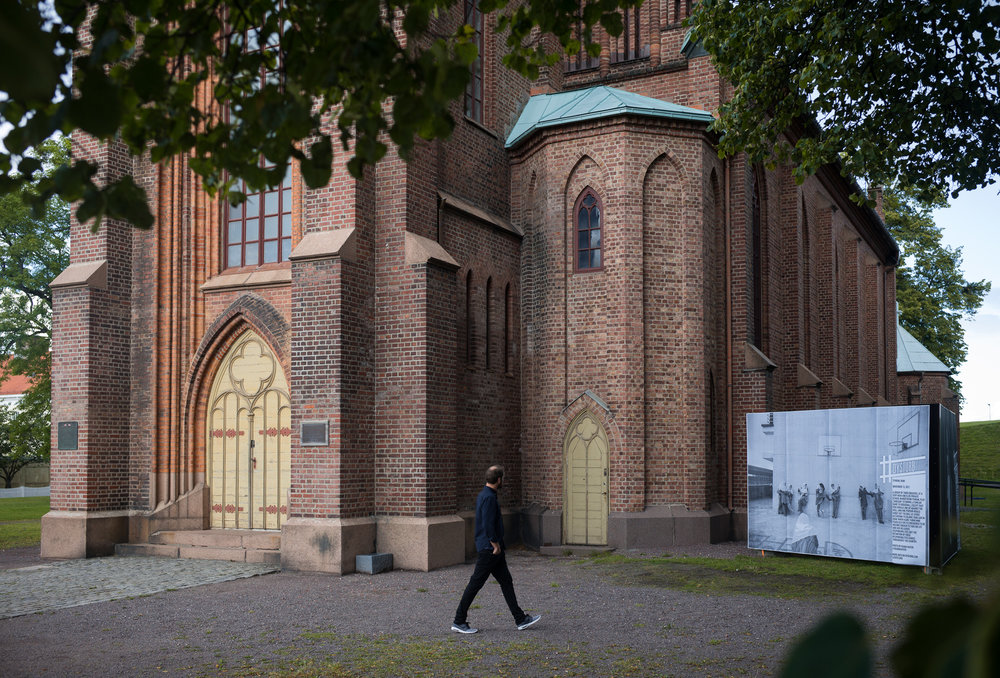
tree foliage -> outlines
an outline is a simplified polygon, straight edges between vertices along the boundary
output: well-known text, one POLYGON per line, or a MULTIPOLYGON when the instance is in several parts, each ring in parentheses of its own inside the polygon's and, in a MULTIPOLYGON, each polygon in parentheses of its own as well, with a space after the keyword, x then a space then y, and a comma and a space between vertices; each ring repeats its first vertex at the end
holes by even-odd
POLYGON ((994 0, 879 0, 871 2, 843 2, 839 0, 701 0, 690 19, 695 35, 711 55, 722 76, 734 84, 732 100, 724 104, 714 128, 721 133, 720 152, 726 155, 745 150, 754 161, 777 160, 793 162, 799 180, 825 164, 839 162, 845 173, 879 185, 911 185, 922 200, 931 200, 942 188, 971 189, 992 183, 1000 173, 1000 115, 1000 58, 1000 5, 994 0), (804 132, 792 146, 781 135, 796 125, 804 132))
MULTIPOLYGON (((933 220, 931 208, 945 205, 942 198, 930 205, 919 202, 909 191, 897 187, 887 190, 884 195, 885 219, 889 231, 900 245, 902 256, 896 272, 897 303, 900 314, 900 324, 949 368, 957 369, 965 362, 968 351, 961 320, 975 315, 992 287, 988 280, 968 281, 962 270, 962 247, 954 248, 942 244, 942 233, 933 220)), ((958 391, 961 385, 952 378, 952 389, 958 391)))
POLYGON ((45 418, 39 418, 37 408, 31 405, 25 406, 23 399, 19 407, 13 408, 0 404, 0 475, 6 488, 11 487, 15 475, 23 468, 32 463, 47 461, 49 457, 49 441, 48 402, 44 404, 45 418))
MULTIPOLYGON (((939 604, 923 606, 910 620, 901 640, 892 653, 891 659, 895 674, 901 678, 987 678, 1000 674, 1000 598, 995 593, 983 602, 973 602, 963 598, 955 598, 939 604)), ((859 620, 849 613, 840 612, 828 616, 794 645, 787 658, 780 674, 782 678, 866 678, 874 675, 871 645, 859 620)))
MULTIPOLYGON (((52 197, 34 209, 28 205, 36 196, 34 183, 25 183, 17 192, 0 195, 0 354, 6 358, 0 373, 0 381, 12 374, 26 375, 32 384, 5 425, 17 435, 10 452, 5 452, 0 459, 0 474, 4 473, 23 459, 27 463, 48 458, 50 420, 49 405, 51 390, 49 351, 51 340, 51 294, 49 283, 68 265, 69 207, 59 197, 52 197)), ((60 138, 44 142, 30 152, 30 157, 38 161, 41 177, 53 174, 68 161, 69 139, 60 138)))
MULTIPOLYGON (((280 183, 290 162, 297 162, 308 187, 324 186, 330 178, 336 135, 342 152, 353 154, 347 165, 356 177, 385 154, 390 140, 405 158, 417 140, 448 136, 453 126, 450 105, 464 93, 476 51, 473 28, 456 20, 455 0, 124 0, 115 2, 9 0, 0 4, 0 52, 18 68, 0 68, 0 121, 13 124, 0 157, 0 194, 30 183, 40 166, 23 154, 55 133, 85 132, 101 141, 120 140, 134 156, 148 152, 154 162, 185 155, 209 192, 230 192, 239 177, 253 190, 280 183), (23 176, 8 176, 17 162, 23 176), (335 129, 324 125, 333 117, 335 129)), ((508 41, 503 63, 530 78, 583 44, 593 54, 600 48, 591 42, 592 28, 599 24, 615 36, 622 31, 621 6, 636 6, 640 0, 544 0, 510 4, 507 0, 478 0, 482 12, 497 11, 497 27, 508 41)), ((78 219, 98 225, 103 217, 123 219, 143 228, 153 224, 143 190, 128 176, 104 183, 94 162, 80 158, 39 182, 41 203, 53 194, 78 203, 78 219)))

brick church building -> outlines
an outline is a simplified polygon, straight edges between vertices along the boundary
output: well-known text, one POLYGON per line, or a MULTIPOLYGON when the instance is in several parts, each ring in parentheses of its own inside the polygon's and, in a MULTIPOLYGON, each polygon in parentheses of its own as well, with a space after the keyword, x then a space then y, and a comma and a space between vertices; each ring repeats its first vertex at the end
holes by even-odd
POLYGON ((109 177, 129 173, 146 190, 158 220, 149 233, 108 221, 96 233, 73 223, 71 265, 54 281, 52 511, 43 518, 42 556, 78 558, 143 546, 183 556, 194 551, 164 545, 162 534, 181 531, 205 554, 278 560, 288 569, 353 572, 356 554, 392 552, 396 567, 425 570, 462 562, 471 548, 472 508, 488 464, 507 467, 502 500, 513 532, 531 547, 574 545, 651 548, 745 537, 747 511, 745 421, 746 412, 885 405, 899 403, 894 271, 900 252, 876 212, 848 199, 858 188, 829 166, 797 185, 788 166, 767 170, 738 157, 720 161, 708 125, 729 90, 681 25, 688 3, 655 0, 628 12, 622 38, 604 37, 601 59, 572 58, 530 83, 499 65, 504 43, 471 1, 463 9, 480 29, 481 55, 465 100, 455 103, 456 130, 448 140, 421 144, 408 164, 391 153, 357 182, 339 165, 327 187, 309 191, 294 170, 282 185, 232 207, 204 195, 182 159, 156 166, 116 145, 75 139, 75 153, 97 160, 109 177), (248 547, 262 539, 275 545, 267 556, 248 547))

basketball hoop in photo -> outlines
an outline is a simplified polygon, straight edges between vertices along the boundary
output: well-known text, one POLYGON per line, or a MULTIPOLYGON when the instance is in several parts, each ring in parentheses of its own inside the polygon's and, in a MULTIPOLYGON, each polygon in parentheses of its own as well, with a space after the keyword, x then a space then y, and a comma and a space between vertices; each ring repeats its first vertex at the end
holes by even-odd
POLYGON ((818 443, 818 456, 832 457, 837 456, 841 456, 841 436, 819 436, 818 443))

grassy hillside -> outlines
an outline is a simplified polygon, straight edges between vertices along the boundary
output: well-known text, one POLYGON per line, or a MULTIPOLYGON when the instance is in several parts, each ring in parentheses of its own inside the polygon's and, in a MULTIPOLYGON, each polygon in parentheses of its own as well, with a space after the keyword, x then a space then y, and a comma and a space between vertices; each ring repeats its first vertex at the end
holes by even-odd
POLYGON ((990 421, 986 422, 960 422, 960 475, 964 477, 982 479, 1000 480, 1000 421, 990 421))

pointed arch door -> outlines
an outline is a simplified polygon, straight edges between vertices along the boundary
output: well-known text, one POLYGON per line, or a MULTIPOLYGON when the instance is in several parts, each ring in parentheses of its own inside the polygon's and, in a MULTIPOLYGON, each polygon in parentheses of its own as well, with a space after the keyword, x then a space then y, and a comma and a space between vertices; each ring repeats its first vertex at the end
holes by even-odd
POLYGON ((564 444, 564 463, 565 507, 563 533, 564 544, 607 545, 608 493, 608 440, 605 430, 599 421, 589 412, 583 412, 570 425, 564 444))
POLYGON ((264 340, 251 329, 239 337, 225 356, 213 382, 206 421, 208 460, 210 472, 212 514, 211 527, 216 528, 251 529, 280 529, 287 515, 287 496, 290 472, 290 410, 288 384, 281 366, 264 340))

